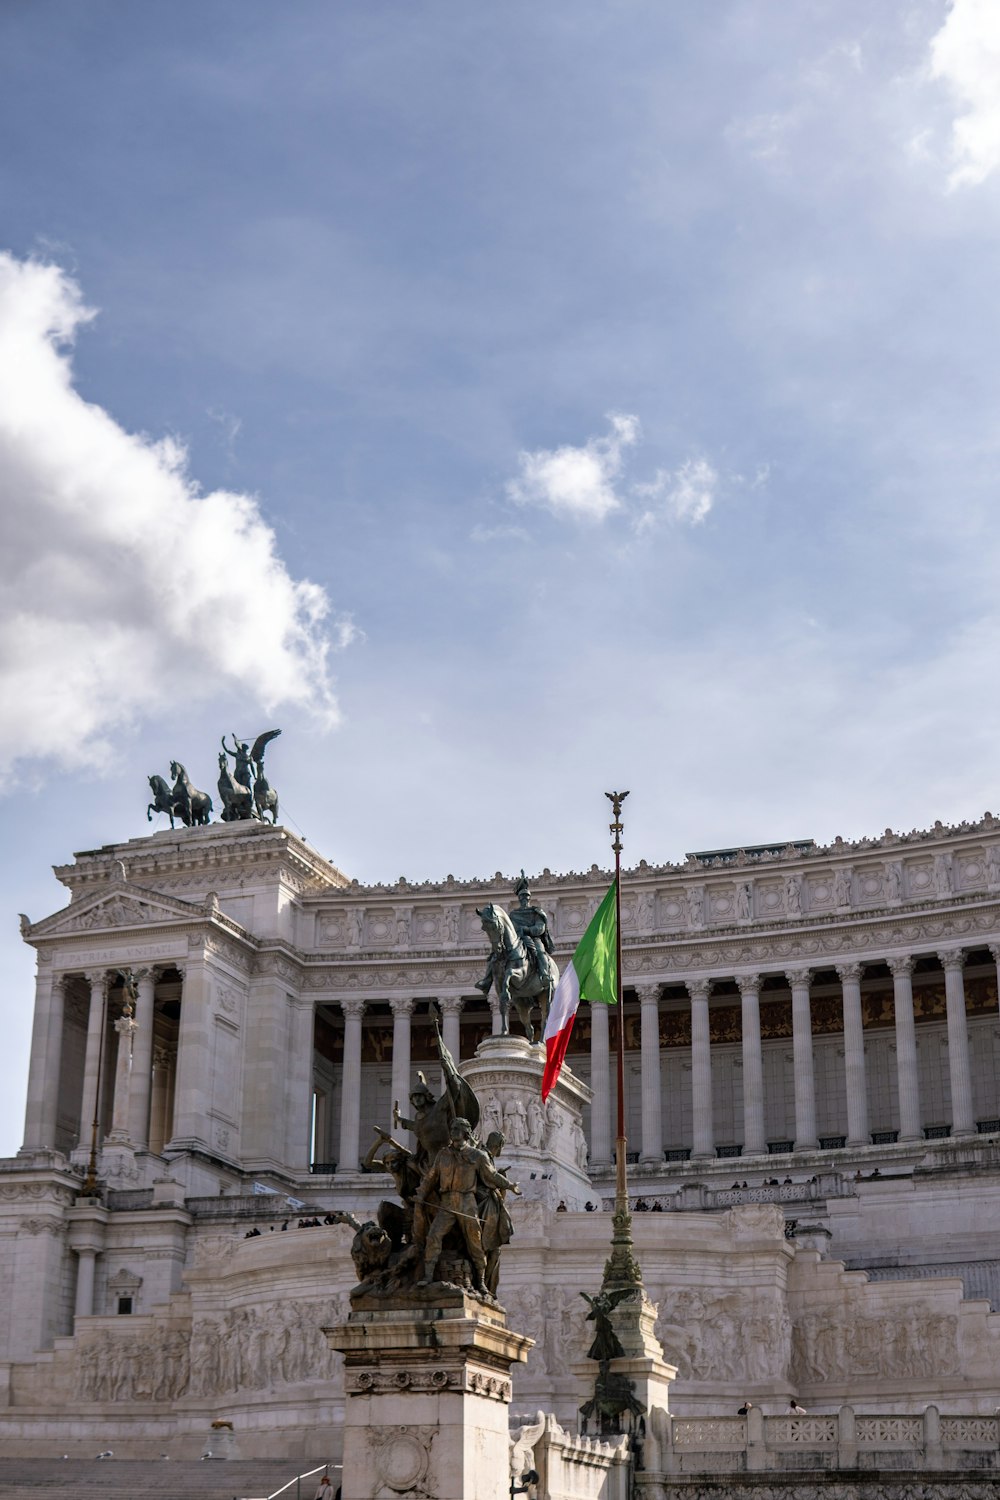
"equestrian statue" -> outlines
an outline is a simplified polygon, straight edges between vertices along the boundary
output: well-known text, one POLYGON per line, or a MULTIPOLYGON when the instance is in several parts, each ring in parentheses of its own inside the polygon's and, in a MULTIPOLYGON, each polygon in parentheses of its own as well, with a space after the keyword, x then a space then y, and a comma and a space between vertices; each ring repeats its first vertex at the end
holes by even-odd
POLYGON ((532 904, 528 881, 523 870, 514 890, 519 903, 508 912, 492 903, 475 910, 490 941, 490 953, 485 974, 475 985, 485 996, 495 986, 500 1008, 501 1034, 509 1034, 509 1011, 513 1005, 529 1042, 536 1041, 532 1013, 536 1000, 541 1010, 540 1032, 544 1032, 548 1010, 560 973, 552 957, 553 944, 545 911, 532 904))

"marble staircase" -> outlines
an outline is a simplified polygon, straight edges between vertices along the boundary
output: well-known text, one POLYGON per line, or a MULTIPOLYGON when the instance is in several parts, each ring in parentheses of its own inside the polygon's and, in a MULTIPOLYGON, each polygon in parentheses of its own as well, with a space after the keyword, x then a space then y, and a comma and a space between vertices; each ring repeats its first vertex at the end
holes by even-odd
MULTIPOLYGON (((134 1500, 137 1495, 164 1500, 258 1500, 264 1500, 306 1470, 314 1468, 316 1461, 262 1460, 123 1460, 10 1458, 0 1460, 0 1495, 5 1500, 38 1500, 43 1494, 55 1500, 92 1496, 96 1500, 134 1500)), ((301 1500, 312 1500, 320 1476, 314 1475, 301 1481, 301 1500)), ((299 1500, 295 1482, 283 1493, 290 1500, 299 1500)))

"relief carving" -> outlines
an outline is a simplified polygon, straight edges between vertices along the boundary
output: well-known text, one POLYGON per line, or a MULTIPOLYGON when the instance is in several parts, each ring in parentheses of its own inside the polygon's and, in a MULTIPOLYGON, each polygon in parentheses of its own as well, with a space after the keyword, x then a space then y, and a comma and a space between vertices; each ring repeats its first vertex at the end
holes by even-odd
POLYGON ((802 1385, 850 1380, 860 1377, 931 1377, 955 1374, 959 1371, 958 1326, 955 1316, 909 1314, 903 1317, 869 1316, 850 1310, 832 1309, 808 1314, 796 1325, 792 1372, 793 1382, 802 1385))
POLYGON ((117 895, 98 903, 75 917, 70 917, 61 925, 63 930, 78 931, 125 926, 143 926, 155 921, 169 920, 169 915, 161 909, 129 897, 117 895))
POLYGON ((76 1351, 79 1389, 83 1400, 111 1402, 171 1401, 186 1393, 189 1381, 188 1337, 187 1332, 159 1330, 130 1337, 104 1331, 80 1343, 76 1351))
POLYGON ((329 1379, 335 1368, 334 1358, 321 1329, 345 1319, 349 1310, 346 1294, 321 1303, 295 1299, 261 1309, 257 1307, 237 1308, 218 1315, 201 1318, 193 1325, 191 1338, 192 1394, 212 1396, 243 1389, 262 1390, 277 1384, 329 1379))

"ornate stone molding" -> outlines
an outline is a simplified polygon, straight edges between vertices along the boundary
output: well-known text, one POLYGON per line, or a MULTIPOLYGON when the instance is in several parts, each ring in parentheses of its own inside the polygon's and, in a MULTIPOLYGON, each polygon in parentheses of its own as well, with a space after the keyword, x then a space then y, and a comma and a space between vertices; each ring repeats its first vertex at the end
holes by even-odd
POLYGON ((32 1236, 43 1234, 59 1237, 65 1235, 67 1227, 66 1222, 63 1218, 52 1215, 40 1215, 26 1218, 21 1220, 18 1227, 19 1232, 32 1236))

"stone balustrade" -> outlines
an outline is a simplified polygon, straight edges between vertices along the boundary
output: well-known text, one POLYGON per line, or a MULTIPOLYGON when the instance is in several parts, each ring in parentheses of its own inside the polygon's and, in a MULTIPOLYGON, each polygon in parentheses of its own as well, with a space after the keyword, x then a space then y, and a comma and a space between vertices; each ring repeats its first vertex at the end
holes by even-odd
POLYGON ((921 1413, 863 1415, 844 1405, 836 1413, 768 1416, 755 1407, 744 1417, 666 1418, 666 1430, 659 1446, 663 1473, 726 1473, 823 1469, 1000 1471, 1000 1416, 967 1414, 942 1415, 933 1404, 921 1413))

